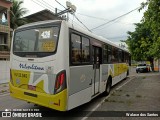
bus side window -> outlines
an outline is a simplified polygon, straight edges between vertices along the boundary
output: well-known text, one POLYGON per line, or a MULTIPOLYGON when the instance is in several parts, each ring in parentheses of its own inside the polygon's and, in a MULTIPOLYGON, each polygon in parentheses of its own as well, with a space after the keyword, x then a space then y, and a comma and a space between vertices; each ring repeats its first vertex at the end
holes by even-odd
POLYGON ((123 59, 122 56, 123 58, 122 54, 122 50, 120 48, 118 51, 118 61, 119 63, 123 62, 123 59))
POLYGON ((108 45, 108 53, 107 51, 108 55, 107 53, 108 57, 107 56, 108 59, 108 63, 111 63, 112 57, 112 46, 110 45, 108 45))
POLYGON ((89 64, 90 62, 90 41, 89 41, 90 39, 86 37, 84 37, 84 36, 80 34, 72 33, 71 36, 71 63, 74 64, 79 64, 77 65, 82 64, 89 64))
POLYGON ((103 63, 106 64, 108 63, 108 55, 107 57, 108 53, 108 45, 104 45, 103 48, 103 63))
POLYGON ((71 34, 71 53, 72 63, 75 64, 81 63, 81 40, 80 36, 75 34, 71 34))
POLYGON ((90 48, 89 43, 89 39, 84 37, 82 37, 82 63, 89 63, 90 61, 90 55, 89 52, 90 54, 89 50, 90 48))

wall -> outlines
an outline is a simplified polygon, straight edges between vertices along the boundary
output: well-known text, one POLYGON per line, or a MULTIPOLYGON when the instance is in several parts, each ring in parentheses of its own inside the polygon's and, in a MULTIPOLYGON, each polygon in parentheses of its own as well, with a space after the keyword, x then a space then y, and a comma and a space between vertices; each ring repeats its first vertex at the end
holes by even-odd
POLYGON ((0 83, 5 83, 9 82, 10 78, 10 70, 9 65, 10 65, 9 61, 0 61, 0 83))

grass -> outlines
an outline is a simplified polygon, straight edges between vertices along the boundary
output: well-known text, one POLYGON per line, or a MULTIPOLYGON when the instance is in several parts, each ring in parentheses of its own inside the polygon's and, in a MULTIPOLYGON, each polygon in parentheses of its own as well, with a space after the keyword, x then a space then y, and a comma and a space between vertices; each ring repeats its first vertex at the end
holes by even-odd
POLYGON ((115 92, 114 92, 110 95, 113 96, 120 96, 122 95, 115 92))
POLYGON ((122 103, 126 103, 123 101, 119 101, 107 99, 105 99, 105 102, 113 102, 122 103))
POLYGON ((125 95, 128 97, 130 97, 130 95, 128 94, 125 95))
POLYGON ((136 95, 137 98, 141 98, 143 96, 140 95, 136 95))
POLYGON ((123 91, 121 90, 115 90, 121 92, 123 91))
POLYGON ((116 94, 116 96, 121 96, 121 94, 116 94))
POLYGON ((109 100, 107 99, 105 99, 105 102, 109 102, 109 100))
POLYGON ((114 91, 111 95, 114 96, 116 95, 114 91))
POLYGON ((111 100, 108 102, 117 102, 115 100, 111 100))
POLYGON ((145 79, 146 77, 145 76, 141 79, 145 79))
POLYGON ((126 102, 129 107, 132 103, 133 102, 129 100, 126 102))
POLYGON ((120 103, 126 103, 123 101, 117 101, 120 103))

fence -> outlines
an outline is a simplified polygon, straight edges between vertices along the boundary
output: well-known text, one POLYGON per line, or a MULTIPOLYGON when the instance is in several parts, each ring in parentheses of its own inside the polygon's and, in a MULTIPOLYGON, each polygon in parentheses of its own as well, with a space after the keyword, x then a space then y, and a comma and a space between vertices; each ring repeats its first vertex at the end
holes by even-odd
POLYGON ((0 61, 0 83, 5 83, 9 82, 10 78, 10 67, 9 69, 10 64, 9 61, 0 61))

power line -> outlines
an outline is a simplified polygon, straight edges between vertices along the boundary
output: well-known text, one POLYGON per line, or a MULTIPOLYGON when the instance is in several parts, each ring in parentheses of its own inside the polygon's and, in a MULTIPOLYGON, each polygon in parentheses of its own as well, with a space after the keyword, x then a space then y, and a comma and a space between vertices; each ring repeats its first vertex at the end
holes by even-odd
MULTIPOLYGON (((91 30, 89 30, 87 26, 74 14, 75 17, 86 29, 91 32, 91 30)), ((55 0, 57 3, 66 9, 66 7, 61 4, 61 3, 56 0, 55 0)), ((71 15, 73 15, 72 13, 71 15)))
POLYGON ((57 3, 66 9, 66 7, 56 0, 55 0, 57 3))
MULTIPOLYGON (((88 15, 80 13, 77 13, 77 14, 87 17, 100 20, 106 21, 106 19, 108 23, 109 19, 102 18, 88 15)), ((116 23, 120 23, 128 25, 133 25, 133 23, 127 23, 119 21, 114 22, 116 23)))
POLYGON ((91 18, 97 19, 105 21, 109 19, 101 18, 97 17, 84 14, 80 13, 77 13, 77 14, 91 18))
MULTIPOLYGON (((46 8, 54 12, 55 11, 55 8, 50 5, 50 7, 48 6, 47 5, 49 5, 48 3, 45 2, 44 0, 42 0, 44 2, 43 4, 43 3, 38 0, 38 2, 37 1, 32 0, 33 2, 45 9, 46 9, 46 8), (46 4, 48 4, 46 5, 46 4), (41 3, 41 4, 40 4, 41 3), (45 4, 44 3, 45 3, 45 4)), ((58 9, 59 11, 62 11, 58 9)))
POLYGON ((81 21, 79 19, 75 14, 75 17, 86 29, 91 32, 91 30, 89 30, 87 26, 81 21))
POLYGON ((38 0, 36 1, 32 0, 33 2, 42 7, 45 9, 47 8, 48 9, 52 11, 56 11, 54 9, 50 8, 43 3, 38 0), (38 1, 38 2, 37 3, 37 1, 38 1), (41 4, 40 5, 40 3, 41 3, 41 4))
POLYGON ((55 8, 43 0, 42 1, 46 4, 50 7, 50 8, 55 10, 55 8))
POLYGON ((69 20, 72 24, 73 22, 78 26, 84 29, 86 28, 83 26, 82 26, 75 21, 69 20))
POLYGON ((38 3, 33 0, 32 0, 33 2, 42 7, 45 8, 45 7, 38 3))
POLYGON ((138 7, 124 14, 113 19, 109 21, 98 26, 91 29, 91 31, 92 31, 100 27, 105 25, 118 19, 129 14, 134 11, 140 8, 141 7, 138 7))

